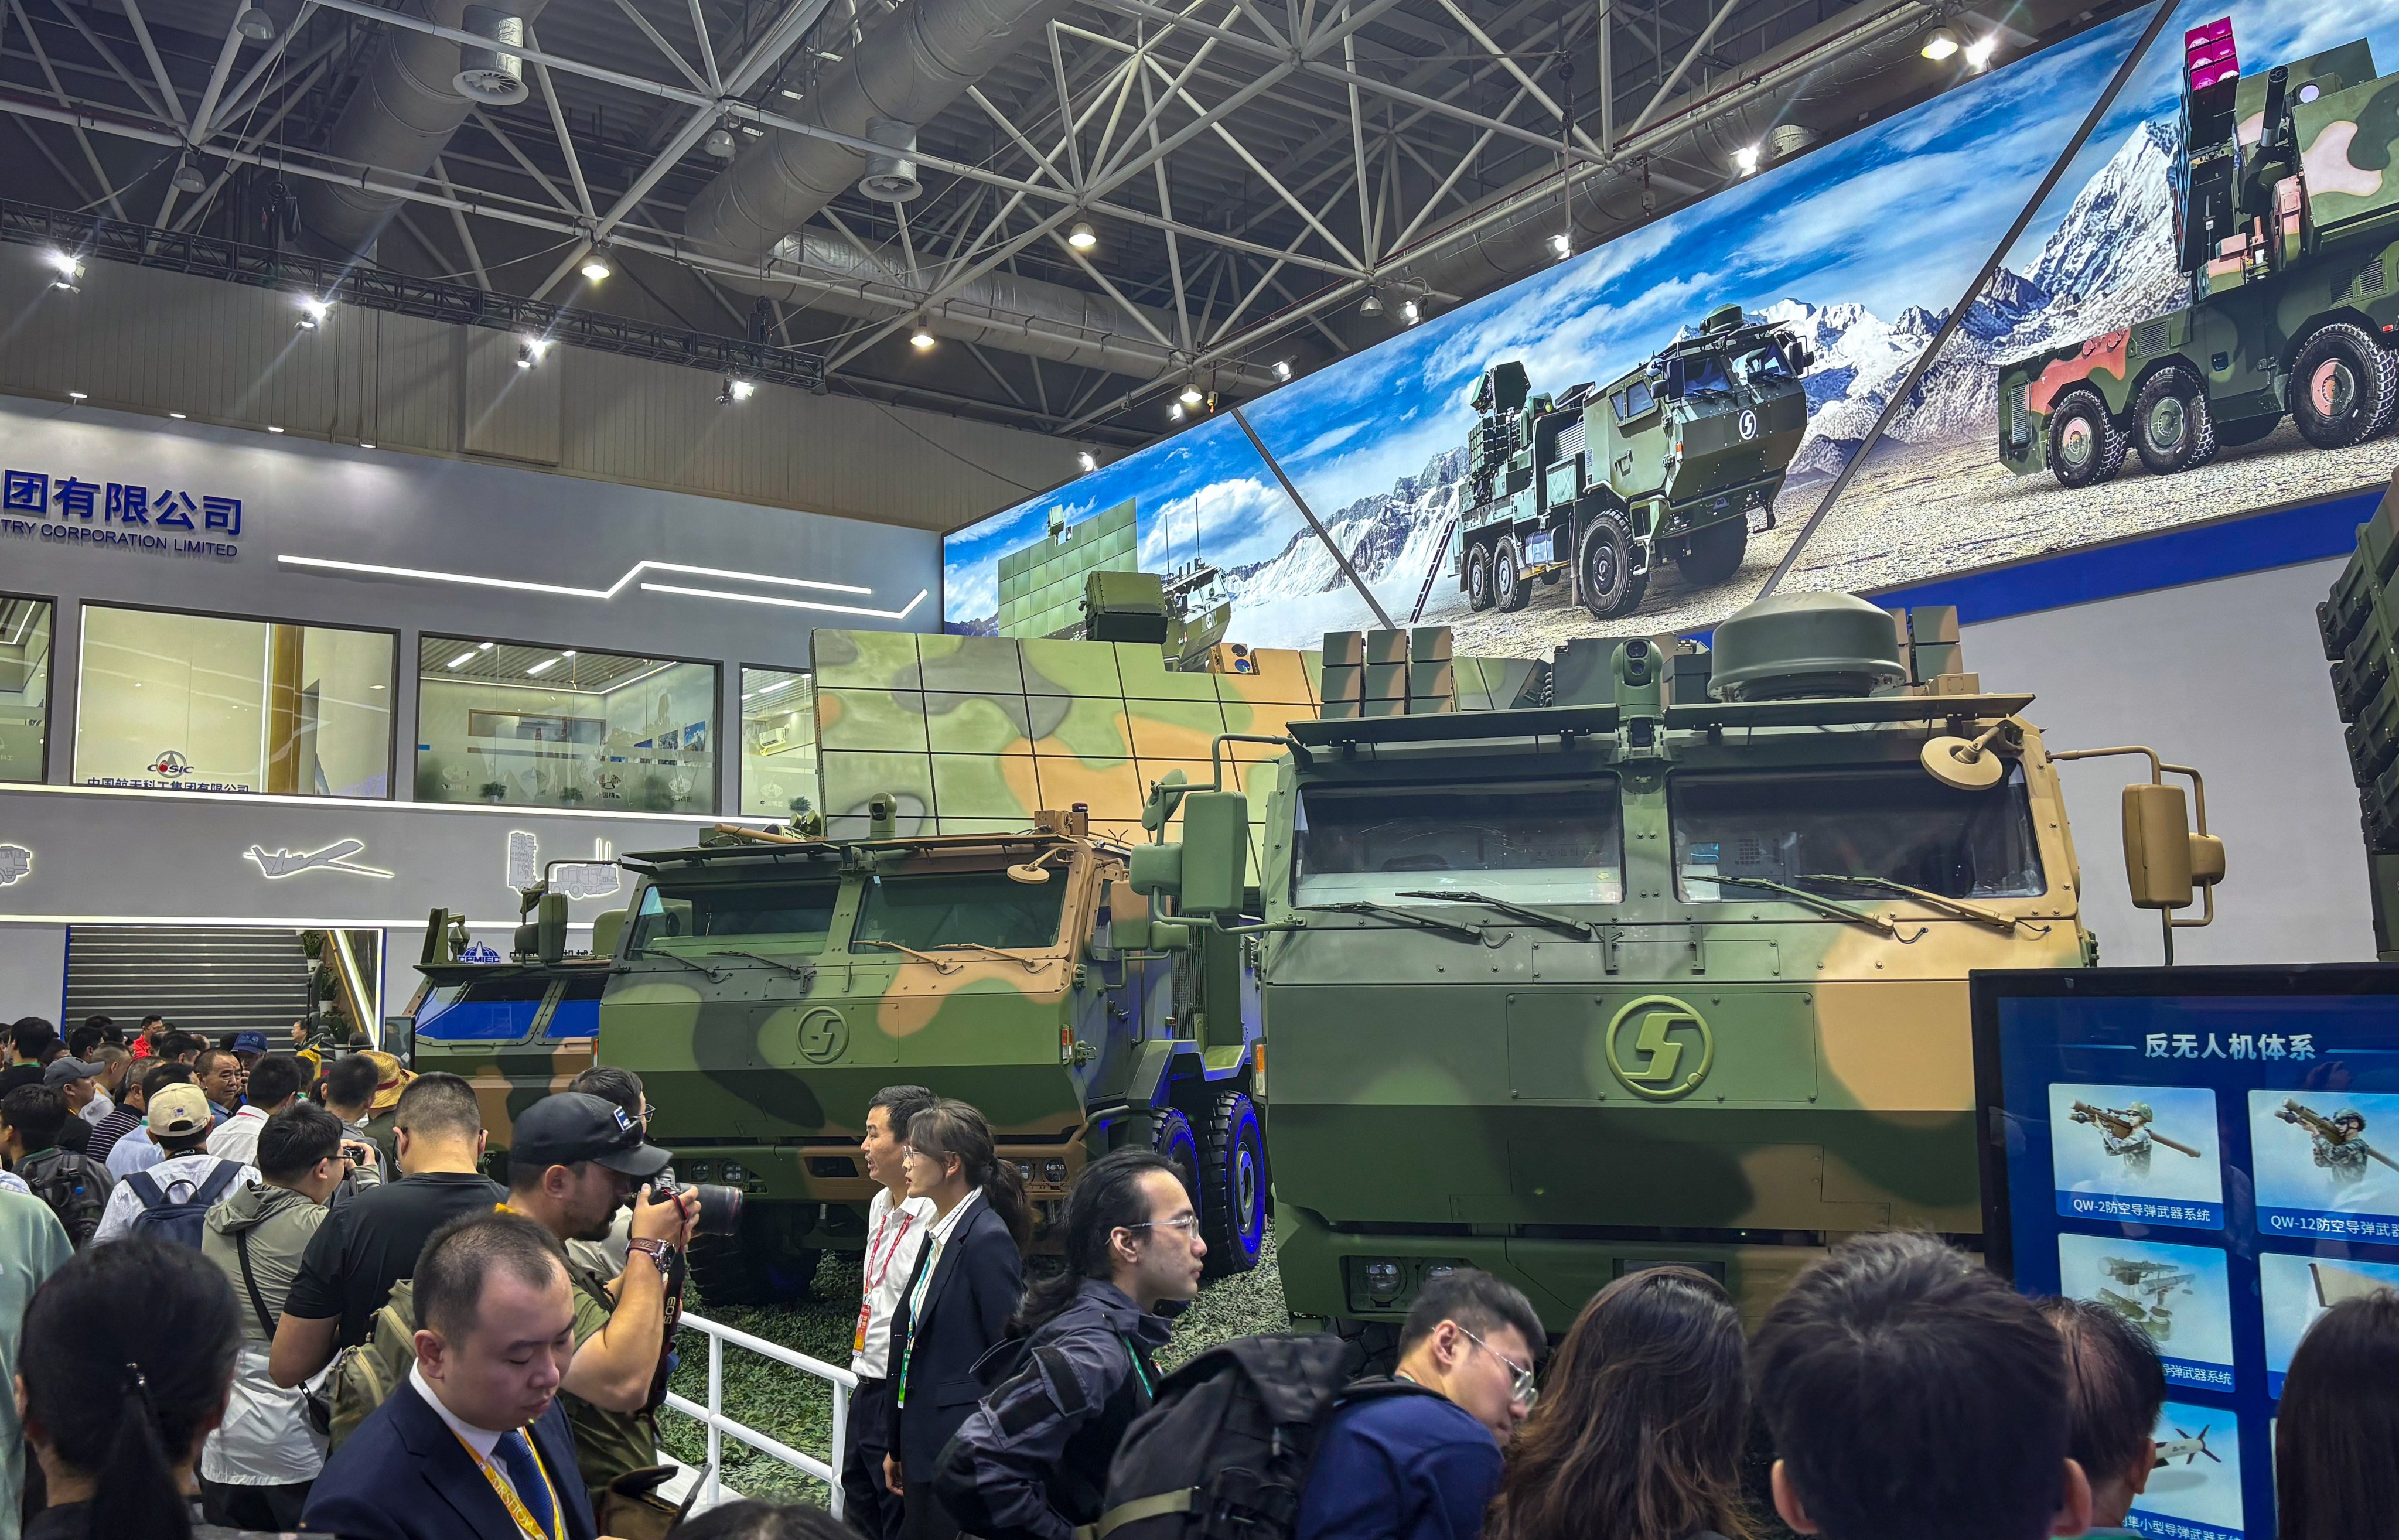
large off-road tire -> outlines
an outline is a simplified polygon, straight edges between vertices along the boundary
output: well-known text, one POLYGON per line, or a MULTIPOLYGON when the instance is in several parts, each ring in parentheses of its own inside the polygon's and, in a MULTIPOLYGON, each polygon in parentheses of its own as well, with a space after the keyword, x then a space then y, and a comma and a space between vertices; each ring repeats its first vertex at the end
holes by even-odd
POLYGON ((1257 1264, 1268 1230, 1267 1183, 1262 1125, 1251 1098, 1239 1090, 1223 1090, 1215 1095, 1201 1152, 1202 1236, 1209 1249, 1203 1264, 1208 1275, 1216 1277, 1250 1271, 1257 1264))
POLYGON ((1746 515, 1726 519, 1695 531, 1688 537, 1687 549, 1677 560, 1677 567, 1686 581, 1695 587, 1712 587, 1731 577, 1739 569, 1745 556, 1747 534, 1746 515))
POLYGON ((1634 543, 1629 518, 1620 509, 1606 508, 1595 515, 1581 539, 1577 555, 1579 578, 1584 605, 1595 618, 1606 619, 1632 611, 1639 603, 1647 586, 1646 574, 1635 576, 1631 570, 1634 543))
POLYGON ((1169 1161, 1200 1209, 1203 1225, 1207 1223, 1205 1195, 1200 1177, 1201 1156, 1192 1127, 1186 1116, 1176 1109, 1163 1108, 1152 1113, 1152 1150, 1169 1161))
POLYGON ((2319 329, 2301 348, 2296 359, 2288 393, 2291 413, 2304 437, 2318 449, 2338 449, 2362 442, 2389 426, 2399 401, 2399 364, 2362 329, 2349 322, 2336 322, 2319 329))
POLYGON ((798 1245, 798 1240, 817 1224, 817 1204, 776 1203, 753 1200, 744 1205, 739 1235, 728 1236, 694 1236, 687 1253, 692 1278, 706 1307, 715 1308, 794 1303, 809 1298, 821 1250, 798 1245))
POLYGON ((1490 609, 1493 601, 1490 547, 1485 544, 1470 547, 1466 555, 1465 588, 1471 611, 1478 613, 1490 609))
POLYGON ((1511 536, 1497 543, 1493 560, 1493 587, 1495 606, 1502 613, 1513 613, 1523 610, 1531 599, 1531 588, 1522 573, 1522 561, 1517 543, 1511 536))
POLYGON ((2213 410, 2207 399, 2204 385, 2195 371, 2181 364, 2168 364, 2148 378, 2136 396, 2132 412, 2131 431, 2136 452, 2148 473, 2167 475, 2199 467, 2214 458, 2217 449, 2213 410))
POLYGON ((2127 438, 2112 424, 2102 399, 2093 391, 2076 389, 2053 403, 2045 447, 2046 465, 2060 486, 2079 488, 2108 482, 2119 472, 2127 450, 2127 438))

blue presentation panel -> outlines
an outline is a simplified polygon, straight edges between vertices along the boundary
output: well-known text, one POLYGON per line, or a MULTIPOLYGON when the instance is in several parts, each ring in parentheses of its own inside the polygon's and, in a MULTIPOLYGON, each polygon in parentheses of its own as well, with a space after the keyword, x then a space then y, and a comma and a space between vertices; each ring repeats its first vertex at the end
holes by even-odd
POLYGON ((2058 1293, 2108 1305, 2141 1327, 2165 1364, 2169 1398, 2156 1431, 2161 1458, 2130 1524, 2153 1540, 2266 1540, 2274 1533, 2272 1429, 2284 1373, 2308 1326, 2330 1305, 2357 1292, 2399 1285, 2399 967, 2326 967, 2067 970, 1975 974, 1972 981, 1986 1247, 1990 1263, 2029 1294, 2058 1293))

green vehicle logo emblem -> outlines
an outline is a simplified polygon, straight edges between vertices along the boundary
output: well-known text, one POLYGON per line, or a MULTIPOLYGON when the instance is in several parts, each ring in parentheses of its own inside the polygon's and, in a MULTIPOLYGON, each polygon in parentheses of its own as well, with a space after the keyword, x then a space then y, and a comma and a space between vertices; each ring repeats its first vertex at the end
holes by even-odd
POLYGON ((1714 1034, 1703 1018, 1685 1002, 1667 996, 1647 994, 1623 1006, 1609 1021, 1605 1041, 1607 1064, 1620 1081, 1638 1095, 1660 1101, 1682 1097, 1697 1087, 1713 1066, 1714 1034), (1687 1052, 1693 1047, 1679 1032, 1697 1033, 1696 1060, 1685 1071, 1687 1052), (1629 1036, 1630 1045, 1620 1050, 1620 1043, 1629 1036))
POLYGON ((847 1048, 847 1033, 846 1021, 839 1012, 830 1007, 819 1006, 804 1016, 800 1023, 798 1037, 798 1050, 803 1058, 813 1063, 828 1063, 840 1057, 847 1048))
POLYGON ((1739 435, 1744 441, 1754 439, 1758 432, 1758 422, 1756 412, 1753 410, 1743 410, 1737 419, 1739 435))

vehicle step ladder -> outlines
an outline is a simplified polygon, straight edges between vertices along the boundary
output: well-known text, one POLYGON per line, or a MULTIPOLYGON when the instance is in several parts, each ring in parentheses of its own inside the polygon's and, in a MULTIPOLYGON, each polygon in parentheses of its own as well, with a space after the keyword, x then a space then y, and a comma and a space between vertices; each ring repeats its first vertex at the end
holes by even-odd
POLYGON ((1454 511, 1443 528, 1427 574, 1409 618, 1410 626, 1416 625, 1424 613, 1431 588, 1443 570, 1450 542, 1457 528, 1460 516, 1454 511))

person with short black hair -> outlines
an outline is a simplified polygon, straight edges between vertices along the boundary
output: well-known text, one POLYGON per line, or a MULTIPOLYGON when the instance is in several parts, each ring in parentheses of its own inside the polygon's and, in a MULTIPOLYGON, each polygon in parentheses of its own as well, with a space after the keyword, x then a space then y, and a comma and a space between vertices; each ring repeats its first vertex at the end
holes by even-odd
POLYGON ((275 1324, 306 1247, 327 1215, 327 1202, 349 1170, 339 1120, 316 1105, 295 1100, 264 1122, 256 1141, 259 1180, 238 1185, 208 1212, 201 1250, 237 1290, 242 1307, 242 1348, 224 1425, 208 1439, 200 1467, 204 1510, 211 1521, 239 1528, 283 1531, 297 1527, 308 1487, 324 1463, 301 1393, 273 1385, 268 1367, 275 1324))
POLYGON ((2282 1389, 2274 1446, 2278 1536, 2288 1540, 2389 1540, 2399 1525, 2399 1291, 2386 1286, 2334 1304, 2307 1329, 2295 1351, 2282 1389))
POLYGON ((2162 1358, 2150 1336, 2118 1311, 2103 1304, 2049 1296, 2035 1304, 2062 1339, 2067 1364, 2069 1419, 2068 1453, 2083 1470, 2093 1494, 2092 1536, 2126 1536, 2136 1533, 2124 1527, 2132 1504, 2145 1491, 2156 1462, 2155 1430, 2168 1391, 2162 1358))
POLYGON ((210 1046, 200 1034, 170 1029, 158 1041, 158 1056, 166 1060, 193 1065, 197 1075, 198 1056, 210 1046))
POLYGON ((2056 1334, 2031 1304, 1969 1256, 1925 1234, 1891 1233, 1851 1238, 1801 1272, 1757 1332, 1751 1355, 1758 1404, 1777 1451, 1769 1479, 1776 1509, 1792 1530, 1838 1540, 1908 1540, 1933 1533, 1959 1540, 2025 1540, 2080 1534, 2090 1522, 2092 1491, 2081 1468, 2068 1454, 2067 1374, 2056 1334))
POLYGON ((305 1529, 356 1540, 455 1540, 459 1536, 560 1536, 563 1540, 595 1540, 595 1520, 576 1470, 573 1438, 558 1393, 575 1353, 575 1305, 562 1251, 548 1229, 518 1214, 464 1214, 434 1231, 414 1268, 415 1356, 407 1376, 333 1453, 313 1488, 303 1518, 305 1529))
POLYGON ((162 1015, 151 1013, 142 1018, 129 1050, 136 1060, 165 1057, 160 1053, 161 1041, 169 1028, 162 1015))
POLYGON ((71 1114, 61 1092, 46 1085, 20 1086, 0 1097, 0 1149, 14 1174, 55 1212, 76 1248, 92 1240, 108 1205, 113 1182, 104 1167, 61 1143, 61 1134, 72 1129, 88 1138, 91 1128, 71 1114))
POLYGON ((249 1072, 246 1065, 229 1047, 202 1048, 195 1060, 196 1080, 206 1094, 213 1114, 220 1125, 228 1124, 241 1103, 249 1072))
POLYGON ((305 1080, 299 1061, 288 1053, 261 1057, 249 1072, 246 1100, 234 1114, 211 1133, 208 1148, 221 1157, 249 1161, 254 1156, 263 1126, 274 1114, 298 1100, 305 1080))
POLYGON ((114 1141, 105 1161, 113 1178, 121 1182, 135 1172, 157 1164, 164 1154, 149 1132, 147 1122, 148 1101, 168 1086, 192 1083, 195 1077, 191 1066, 176 1061, 147 1060, 141 1079, 142 1092, 135 1109, 141 1119, 114 1141))
POLYGON ((1486 1527, 1492 1540, 1575 1540, 1593 1533, 1613 1540, 1684 1540, 1701 1533, 1743 1540, 1752 1533, 1742 1491, 1741 1471, 1748 1409, 1743 1333, 1739 1316, 1721 1284, 1694 1267, 1645 1266, 1612 1282, 1588 1301, 1550 1364, 1542 1398, 1509 1449, 1504 1483, 1486 1527))
MULTIPOLYGON (((116 1101, 121 1097, 132 1061, 122 1046, 104 1043, 93 1047, 88 1056, 77 1056, 95 1065, 94 1094, 78 1111, 78 1114, 96 1127, 114 1110, 116 1101)), ((104 1151, 93 1158, 104 1159, 104 1151)))
POLYGON ((1426 1281, 1402 1324, 1395 1380, 1419 1387, 1416 1394, 1385 1394, 1335 1404, 1299 1500, 1295 1540, 1471 1540, 1482 1533, 1486 1508, 1502 1487, 1502 1445, 1533 1409, 1536 1354, 1547 1339, 1534 1306, 1516 1287, 1478 1269, 1459 1268, 1426 1281))
POLYGON ((372 1059, 362 1055, 349 1055, 337 1059, 324 1069, 319 1084, 319 1093, 326 1107, 343 1120, 355 1139, 370 1139, 366 1127, 382 1071, 372 1059))
POLYGON ((855 1532, 822 1508, 808 1503, 776 1505, 754 1498, 723 1504, 689 1518, 670 1532, 666 1540, 855 1540, 855 1532))
POLYGON ((44 1069, 49 1060, 63 1053, 64 1047, 54 1024, 39 1017, 25 1017, 15 1021, 7 1031, 8 1067, 0 1071, 0 1098, 22 1085, 41 1085, 44 1069))
POLYGON ((308 1246, 278 1321, 270 1369, 277 1385, 296 1387, 322 1368, 342 1348, 367 1340, 373 1316, 389 1297, 393 1283, 410 1277, 429 1235, 452 1218, 491 1209, 505 1200, 506 1190, 479 1172, 485 1142, 479 1104, 467 1080, 438 1072, 416 1078, 400 1100, 397 1123, 400 1171, 406 1180, 392 1180, 332 1208, 308 1246))
POLYGON ((1150 1149, 1131 1148, 1111 1152, 1082 1170, 1068 1196, 1062 1224, 1065 1270, 1033 1284, 1009 1331, 1025 1343, 1022 1369, 985 1396, 947 1445, 933 1474, 936 1492, 963 1531, 984 1540, 1065 1540, 1102 1519, 1111 1461, 1135 1418, 1150 1408, 1159 1376, 1154 1354, 1169 1341, 1172 1326, 1159 1306, 1196 1298, 1206 1255, 1194 1198, 1171 1163, 1150 1149))
POLYGON ((846 1518, 871 1540, 899 1540, 903 1504, 884 1483, 891 1404, 889 1342, 893 1317, 933 1215, 931 1200, 909 1196, 903 1156, 908 1121, 937 1100, 929 1088, 910 1083, 881 1087, 868 1102, 860 1150, 868 1176, 879 1184, 869 1208, 866 1248, 861 1256, 861 1304, 853 1339, 851 1371, 860 1380, 851 1398, 851 1416, 842 1474, 846 1518))
POLYGON ((84 1023, 72 1029, 65 1036, 68 1056, 80 1060, 88 1060, 104 1040, 109 1024, 109 1019, 102 1014, 87 1018, 84 1023))

